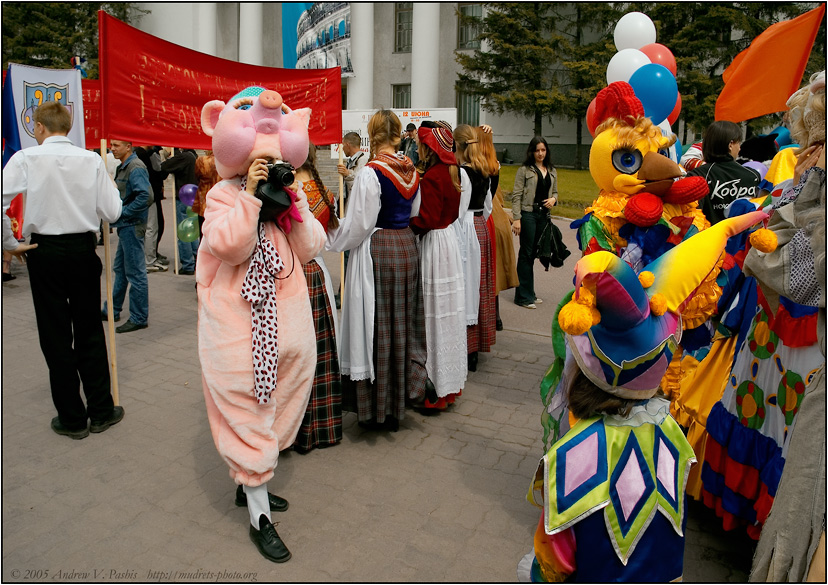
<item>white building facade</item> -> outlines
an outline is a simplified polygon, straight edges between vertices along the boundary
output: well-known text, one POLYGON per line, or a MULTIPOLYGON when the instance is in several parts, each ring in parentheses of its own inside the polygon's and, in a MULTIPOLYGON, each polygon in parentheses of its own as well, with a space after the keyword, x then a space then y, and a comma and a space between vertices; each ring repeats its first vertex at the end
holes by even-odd
MULTIPOLYGON (((455 84, 461 69, 455 59, 455 51, 472 51, 479 48, 476 31, 459 23, 458 12, 481 16, 486 3, 317 3, 300 16, 296 28, 296 47, 286 46, 282 37, 289 38, 292 25, 282 3, 188 3, 168 2, 164 3, 139 3, 139 7, 151 11, 137 22, 137 28, 171 42, 222 58, 271 67, 284 67, 285 62, 296 63, 297 68, 342 67, 343 108, 356 110, 388 107, 422 109, 456 107, 458 123, 487 124, 493 126, 495 143, 508 159, 521 163, 533 133, 533 119, 507 114, 500 116, 481 110, 478 99, 457 91, 455 84)), ((554 163, 565 167, 573 165, 576 139, 576 125, 574 121, 556 117, 544 120, 543 135, 549 143, 554 163)), ((584 126, 582 141, 588 147, 591 139, 584 126)))

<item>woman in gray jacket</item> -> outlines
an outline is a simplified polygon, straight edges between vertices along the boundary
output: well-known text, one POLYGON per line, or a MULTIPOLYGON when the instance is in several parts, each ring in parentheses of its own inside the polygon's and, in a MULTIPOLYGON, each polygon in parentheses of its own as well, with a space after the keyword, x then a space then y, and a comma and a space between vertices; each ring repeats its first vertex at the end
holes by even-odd
POLYGON ((558 202, 557 177, 556 171, 551 162, 548 144, 544 138, 536 136, 529 143, 526 159, 516 174, 514 189, 512 195, 512 213, 515 220, 511 228, 520 239, 520 247, 517 262, 517 272, 520 283, 515 292, 515 304, 530 309, 536 309, 536 303, 543 302, 535 296, 533 267, 539 239, 544 227, 544 222, 550 222, 549 211, 558 202))

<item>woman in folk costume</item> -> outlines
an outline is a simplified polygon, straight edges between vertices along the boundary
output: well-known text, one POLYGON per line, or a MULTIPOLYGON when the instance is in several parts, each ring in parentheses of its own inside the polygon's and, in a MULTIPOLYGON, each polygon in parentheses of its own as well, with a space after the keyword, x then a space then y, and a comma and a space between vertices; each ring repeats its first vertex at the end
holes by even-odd
MULTIPOLYGON (((310 298, 316 336, 317 360, 312 390, 307 409, 293 447, 297 452, 306 453, 316 447, 322 448, 338 444, 342 437, 342 402, 341 379, 338 359, 336 334, 337 320, 333 288, 330 274, 320 253, 303 266, 310 298)), ((295 171, 295 190, 301 189, 306 195, 310 211, 326 231, 339 225, 333 197, 320 179, 316 166, 316 147, 310 143, 307 161, 295 171)))
POLYGON ((519 283, 516 267, 516 257, 514 249, 514 240, 512 232, 512 220, 504 209, 504 199, 502 191, 499 186, 500 165, 497 159, 493 141, 491 127, 484 125, 476 129, 480 149, 488 169, 492 199, 492 211, 488 221, 490 236, 493 246, 493 255, 495 259, 495 294, 496 331, 501 331, 503 327, 499 309, 499 292, 517 287, 519 283))
POLYGON ((318 254, 325 241, 324 229, 309 210, 305 194, 284 188, 266 197, 261 188, 270 175, 268 164, 300 165, 307 159, 309 109, 290 110, 276 91, 250 86, 226 103, 214 99, 202 109, 202 129, 211 136, 217 171, 225 179, 214 186, 207 195, 203 239, 197 270, 199 352, 207 413, 215 445, 229 467, 231 477, 237 485, 236 505, 249 507, 251 539, 266 559, 282 563, 292 556, 271 524, 270 511, 287 509, 286 501, 267 492, 266 483, 273 477, 280 451, 292 445, 306 410, 316 363, 313 323, 306 282, 300 266, 318 254))
POLYGON ((429 385, 424 404, 426 408, 444 409, 459 396, 467 378, 466 323, 465 317, 463 267, 456 232, 452 226, 459 214, 461 193, 460 172, 453 150, 453 136, 446 123, 425 121, 418 130, 418 170, 422 173, 420 181, 421 204, 418 216, 412 218, 411 227, 420 237, 421 261, 427 349, 428 355, 426 366, 433 388, 429 385))
POLYGON ((328 249, 334 251, 351 250, 346 274, 339 348, 341 373, 345 377, 343 389, 343 410, 357 412, 360 426, 396 430, 404 416, 407 403, 415 404, 424 400, 427 377, 425 331, 419 253, 415 234, 409 227, 410 218, 419 212, 419 178, 410 160, 397 152, 402 125, 394 112, 382 110, 373 115, 368 125, 372 159, 356 176, 349 196, 348 213, 338 228, 328 231, 328 249))
POLYGON ((467 214, 471 213, 480 252, 478 300, 478 314, 474 324, 467 325, 468 370, 476 372, 478 360, 478 352, 489 352, 495 342, 496 326, 495 293, 494 289, 495 267, 494 253, 491 236, 486 223, 492 211, 492 201, 491 180, 489 163, 483 156, 478 130, 462 123, 456 128, 454 134, 457 161, 468 176, 471 184, 471 193, 467 214))
POLYGON ((795 187, 785 191, 774 205, 768 228, 774 235, 774 246, 765 251, 750 250, 744 260, 745 274, 759 281, 759 305, 735 357, 720 400, 711 407, 706 423, 705 462, 701 472, 702 500, 721 517, 726 531, 745 525, 749 535, 757 540, 776 496, 781 476, 789 458, 790 443, 802 417, 804 397, 825 364, 825 356, 818 342, 820 308, 824 306, 814 261, 825 253, 824 240, 815 239, 814 215, 824 224, 825 171, 814 164, 813 152, 820 152, 825 139, 825 75, 815 74, 808 85, 795 93, 788 102, 793 120, 792 135, 800 145, 795 187))
POLYGON ((535 535, 534 548, 518 565, 519 578, 524 581, 643 582, 668 582, 682 578, 686 509, 685 482, 695 455, 676 422, 669 415, 669 402, 658 394, 659 385, 681 337, 681 309, 707 275, 714 270, 728 237, 767 217, 764 213, 755 212, 723 222, 691 237, 647 265, 638 274, 624 261, 607 250, 584 256, 576 265, 575 289, 557 314, 557 323, 566 334, 567 358, 566 402, 574 422, 570 430, 552 446, 540 462, 528 496, 529 501, 544 509, 535 535))

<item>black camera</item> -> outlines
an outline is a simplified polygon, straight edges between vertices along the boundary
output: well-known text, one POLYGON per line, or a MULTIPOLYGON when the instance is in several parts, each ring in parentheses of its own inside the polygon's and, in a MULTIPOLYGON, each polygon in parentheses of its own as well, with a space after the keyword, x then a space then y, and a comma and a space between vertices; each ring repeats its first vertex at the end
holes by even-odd
POLYGON ((285 187, 291 186, 295 182, 294 169, 289 163, 280 161, 273 163, 268 163, 268 178, 259 182, 257 186, 255 196, 263 202, 258 220, 263 221, 273 220, 281 212, 289 208, 293 201, 290 195, 285 191, 285 187))

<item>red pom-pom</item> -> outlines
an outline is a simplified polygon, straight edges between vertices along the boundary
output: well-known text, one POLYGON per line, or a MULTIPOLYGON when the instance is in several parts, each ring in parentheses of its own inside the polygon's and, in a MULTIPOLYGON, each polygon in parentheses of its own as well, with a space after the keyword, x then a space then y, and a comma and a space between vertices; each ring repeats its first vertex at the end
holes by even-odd
POLYGON ((637 226, 642 227, 648 227, 656 224, 662 216, 663 210, 663 204, 661 198, 650 193, 640 193, 630 198, 627 202, 624 209, 624 215, 627 220, 637 226))
POLYGON ((631 124, 630 116, 633 120, 644 115, 644 108, 630 84, 626 82, 614 82, 605 88, 599 91, 595 99, 595 112, 593 118, 597 126, 610 117, 617 118, 631 124))
POLYGON ((685 204, 702 199, 708 193, 709 189, 708 183, 703 177, 697 176, 693 176, 674 181, 672 185, 663 197, 663 202, 674 204, 685 204))

